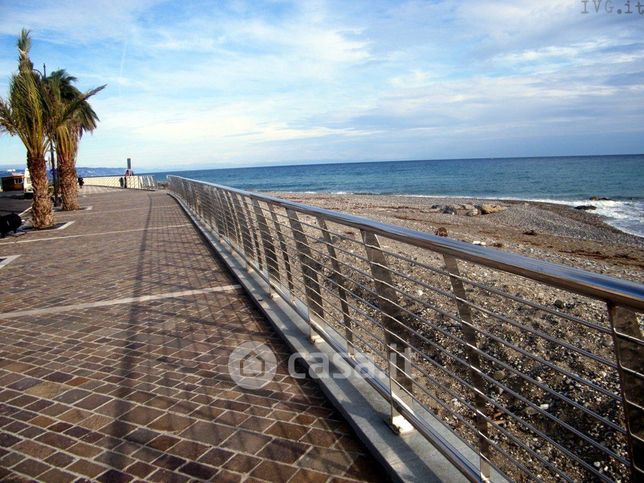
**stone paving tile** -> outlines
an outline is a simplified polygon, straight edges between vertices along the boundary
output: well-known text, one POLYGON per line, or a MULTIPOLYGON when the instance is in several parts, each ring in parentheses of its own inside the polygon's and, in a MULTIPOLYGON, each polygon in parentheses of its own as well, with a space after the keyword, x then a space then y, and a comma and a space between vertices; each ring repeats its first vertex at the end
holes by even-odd
POLYGON ((175 202, 164 192, 138 192, 122 190, 85 191, 81 202, 93 205, 94 210, 56 215, 62 220, 76 220, 68 229, 60 232, 32 233, 0 243, 0 254, 21 254, 10 270, 3 273, 3 297, 0 301, 0 474, 0 480, 72 481, 82 479, 111 482, 212 480, 219 481, 382 481, 383 472, 312 380, 291 378, 287 371, 288 349, 241 291, 212 293, 94 307, 45 310, 31 316, 3 317, 7 312, 37 308, 57 308, 76 304, 235 284, 234 279, 208 249, 175 202), (263 342, 274 351, 279 362, 275 379, 263 389, 251 391, 236 386, 228 374, 227 357, 240 343, 253 340, 263 342), (59 240, 19 242, 61 236, 59 240))

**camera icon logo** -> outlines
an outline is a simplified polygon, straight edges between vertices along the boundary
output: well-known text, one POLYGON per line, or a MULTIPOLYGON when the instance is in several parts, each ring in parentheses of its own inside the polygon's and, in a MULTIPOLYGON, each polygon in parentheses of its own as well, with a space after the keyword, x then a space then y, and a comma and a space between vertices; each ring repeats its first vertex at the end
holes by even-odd
POLYGON ((233 350, 229 357, 228 364, 229 374, 236 384, 247 389, 260 389, 273 380, 276 372, 277 364, 276 358, 273 352, 267 345, 257 342, 248 341, 233 350))

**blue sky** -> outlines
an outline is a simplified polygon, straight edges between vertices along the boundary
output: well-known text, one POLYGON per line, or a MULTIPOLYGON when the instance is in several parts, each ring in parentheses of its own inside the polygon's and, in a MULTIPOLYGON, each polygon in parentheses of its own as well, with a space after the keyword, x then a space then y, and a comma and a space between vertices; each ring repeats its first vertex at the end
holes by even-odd
MULTIPOLYGON (((612 14, 602 6, 597 14, 590 0, 589 14, 581 14, 583 3, 577 0, 347 1, 157 1, 153 0, 59 1, 0 0, 0 95, 6 96, 9 76, 16 68, 15 38, 23 26, 33 30, 32 58, 37 65, 46 62, 48 70, 63 67, 78 78, 82 90, 105 83, 109 86, 92 101, 102 121, 97 131, 82 141, 79 157, 80 166, 122 166, 126 157, 132 157, 137 168, 158 169, 348 161, 595 154, 644 153, 644 14, 616 14, 625 2, 615 1, 612 14)), ((0 165, 23 161, 25 152, 17 139, 0 136, 0 165)))

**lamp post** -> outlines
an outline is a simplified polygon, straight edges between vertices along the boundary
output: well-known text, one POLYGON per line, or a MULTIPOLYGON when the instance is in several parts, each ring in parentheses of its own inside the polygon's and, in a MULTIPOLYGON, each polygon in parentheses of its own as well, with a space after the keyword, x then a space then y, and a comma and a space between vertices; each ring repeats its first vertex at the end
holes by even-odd
POLYGON ((50 164, 52 173, 54 190, 54 206, 60 206, 59 191, 59 180, 56 163, 55 154, 53 143, 50 143, 50 164))
MULTIPOLYGON (((53 140, 50 139, 50 163, 52 176, 53 180, 54 194, 54 205, 55 207, 60 205, 60 202, 58 194, 59 192, 59 188, 57 168, 55 158, 55 152, 54 147, 53 140)), ((46 78, 46 64, 43 64, 43 78, 46 78)))

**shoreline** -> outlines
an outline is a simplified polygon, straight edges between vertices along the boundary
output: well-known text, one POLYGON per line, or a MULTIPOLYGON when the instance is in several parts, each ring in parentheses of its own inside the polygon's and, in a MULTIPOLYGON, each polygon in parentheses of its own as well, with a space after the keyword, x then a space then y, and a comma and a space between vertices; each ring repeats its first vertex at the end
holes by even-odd
POLYGON ((607 223, 600 214, 575 209, 572 205, 553 202, 463 197, 432 197, 409 195, 338 194, 330 193, 273 192, 268 194, 291 200, 361 216, 433 234, 441 227, 447 230, 448 237, 470 243, 476 242, 491 247, 638 282, 644 282, 644 237, 627 233, 607 223), (501 212, 467 217, 463 209, 457 210, 457 214, 444 214, 434 206, 480 205, 484 203, 492 203, 503 207, 501 212))
POLYGON ((620 225, 620 217, 610 216, 610 207, 602 206, 608 203, 641 203, 644 213, 644 199, 634 198, 602 198, 598 199, 586 198, 564 199, 533 198, 472 196, 460 195, 434 195, 367 192, 323 191, 291 191, 255 190, 260 193, 275 194, 282 196, 312 195, 317 196, 331 195, 336 196, 366 196, 425 199, 443 201, 451 200, 455 202, 492 202, 513 203, 513 202, 555 205, 573 208, 582 205, 594 205, 596 210, 581 210, 596 216, 606 225, 622 233, 644 239, 644 225, 640 232, 620 225))

